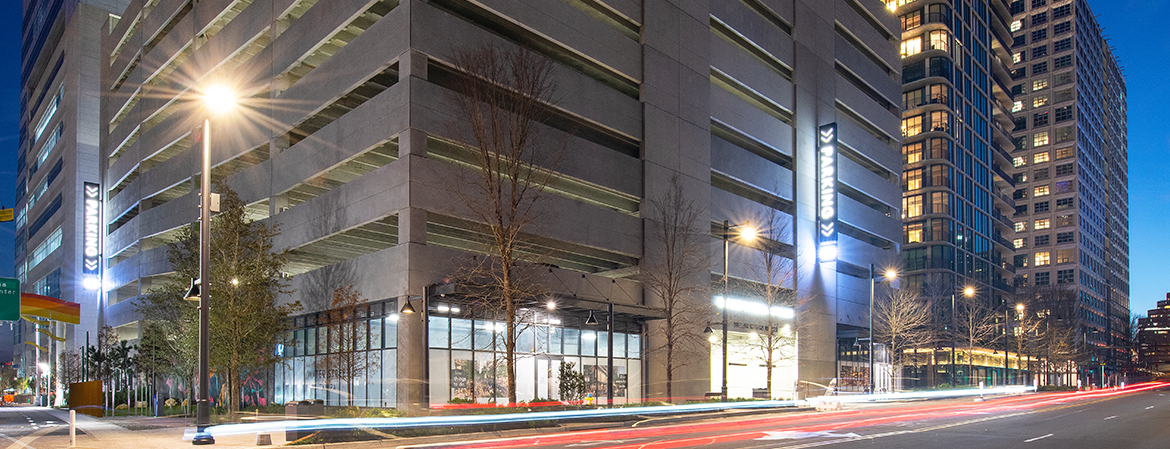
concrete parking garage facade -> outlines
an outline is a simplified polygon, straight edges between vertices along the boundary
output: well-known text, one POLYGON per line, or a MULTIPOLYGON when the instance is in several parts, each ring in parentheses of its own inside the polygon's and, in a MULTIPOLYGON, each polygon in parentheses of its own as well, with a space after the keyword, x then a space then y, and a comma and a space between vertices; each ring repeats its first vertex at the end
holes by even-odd
MULTIPOLYGON (((464 236, 475 230, 474 217, 443 187, 442 176, 461 169, 451 127, 455 53, 479 45, 527 49, 552 60, 559 88, 558 120, 546 130, 567 142, 567 154, 532 232, 550 255, 544 280, 556 311, 534 311, 518 362, 517 399, 556 396, 556 367, 567 360, 584 369, 595 393, 613 376, 616 401, 665 397, 665 376, 654 330, 661 324, 658 302, 639 281, 639 267, 650 258, 646 201, 666 194, 676 176, 686 196, 702 208, 702 229, 711 228, 711 273, 695 280, 714 289, 694 302, 757 305, 747 290, 720 291, 723 261, 721 223, 741 223, 775 211, 792 231, 773 248, 796 268, 793 327, 800 330, 794 354, 774 376, 773 396, 791 396, 839 376, 837 334, 864 331, 871 266, 897 260, 899 233, 899 118, 900 70, 897 19, 880 2, 779 0, 673 2, 662 0, 553 1, 389 0, 139 0, 132 3, 102 39, 102 176, 105 195, 105 318, 113 326, 137 322, 132 300, 167 277, 166 244, 196 217, 195 175, 200 151, 192 134, 204 116, 186 97, 210 82, 230 81, 247 98, 248 110, 232 118, 211 119, 213 178, 225 180, 248 204, 253 218, 281 227, 275 246, 293 254, 285 275, 296 292, 280 299, 305 304, 304 314, 294 318, 294 345, 280 349, 288 363, 256 377, 257 394, 275 402, 316 398, 341 403, 337 386, 321 385, 312 373, 321 313, 333 288, 352 283, 368 302, 366 353, 378 366, 358 384, 358 404, 412 408, 474 394, 480 400, 501 395, 462 374, 487 371, 502 355, 494 342, 499 320, 431 292, 451 276, 451 262, 476 253, 464 236), (836 258, 823 251, 819 228, 831 222, 822 212, 821 127, 836 124, 833 199, 836 258), (613 373, 608 373, 609 337, 604 326, 608 304, 614 308, 613 373), (426 294, 430 320, 399 312, 426 294), (585 324, 592 311, 603 325, 585 324)), ((714 343, 675 374, 674 397, 701 397, 722 384, 720 347, 714 343)), ((729 356, 729 396, 741 396, 763 387, 762 369, 729 356)), ((759 283, 751 264, 759 250, 732 242, 728 264, 734 285, 759 283)), ((747 339, 761 318, 729 309, 730 341, 747 339)))

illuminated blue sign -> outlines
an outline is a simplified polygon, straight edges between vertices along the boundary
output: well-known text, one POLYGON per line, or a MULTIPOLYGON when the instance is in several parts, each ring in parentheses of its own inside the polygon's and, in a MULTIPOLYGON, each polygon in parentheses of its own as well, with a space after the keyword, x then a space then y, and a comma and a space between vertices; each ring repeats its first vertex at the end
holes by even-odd
POLYGON ((825 262, 835 261, 837 257, 838 234, 837 199, 837 123, 830 123, 819 127, 817 161, 818 199, 817 203, 818 257, 820 261, 825 262))

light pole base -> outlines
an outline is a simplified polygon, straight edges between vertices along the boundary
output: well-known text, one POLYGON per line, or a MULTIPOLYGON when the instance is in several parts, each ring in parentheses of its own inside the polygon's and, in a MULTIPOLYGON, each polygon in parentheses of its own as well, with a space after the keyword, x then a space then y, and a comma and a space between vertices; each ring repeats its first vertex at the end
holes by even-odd
POLYGON ((192 445, 212 445, 216 443, 212 435, 204 430, 198 430, 196 434, 192 440, 192 445))
POLYGON ((209 401, 201 399, 196 401, 196 432, 192 440, 192 445, 207 445, 216 444, 213 436, 207 431, 210 426, 210 405, 209 401))

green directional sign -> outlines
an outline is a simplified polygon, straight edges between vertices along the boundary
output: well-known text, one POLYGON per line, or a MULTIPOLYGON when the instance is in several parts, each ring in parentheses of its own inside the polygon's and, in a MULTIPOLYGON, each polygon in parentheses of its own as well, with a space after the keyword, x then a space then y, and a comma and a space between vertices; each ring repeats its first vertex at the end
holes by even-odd
POLYGON ((18 279, 8 278, 0 278, 0 320, 16 321, 20 319, 20 283, 18 279))

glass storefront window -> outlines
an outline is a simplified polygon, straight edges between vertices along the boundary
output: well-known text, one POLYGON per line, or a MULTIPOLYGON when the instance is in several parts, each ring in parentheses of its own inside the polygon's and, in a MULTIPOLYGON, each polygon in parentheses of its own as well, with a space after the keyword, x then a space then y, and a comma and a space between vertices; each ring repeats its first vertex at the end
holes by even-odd
POLYGON ((563 354, 570 355, 580 355, 580 335, 581 331, 577 329, 564 329, 564 349, 563 354))
POLYGON ((471 320, 453 318, 451 321, 451 333, 450 344, 452 349, 471 349, 472 331, 472 324, 471 320))
POLYGON ((445 317, 437 317, 431 316, 429 319, 428 330, 429 346, 433 348, 445 348, 449 347, 450 341, 449 331, 450 327, 450 319, 445 317))

